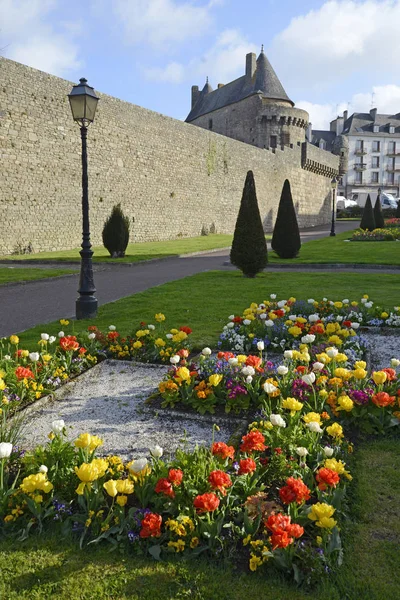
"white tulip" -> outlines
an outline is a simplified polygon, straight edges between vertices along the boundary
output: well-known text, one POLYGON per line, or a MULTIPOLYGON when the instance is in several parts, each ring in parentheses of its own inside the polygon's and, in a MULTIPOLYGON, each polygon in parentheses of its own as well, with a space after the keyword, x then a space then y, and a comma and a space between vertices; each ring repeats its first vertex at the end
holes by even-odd
POLYGON ((327 302, 327 298, 325 296, 323 299, 324 302, 327 302))
POLYGON ((40 356, 38 352, 33 352, 29 353, 29 359, 33 362, 37 362, 39 360, 40 356))
POLYGON ((311 334, 306 334, 308 335, 302 336, 301 341, 302 343, 307 344, 311 343, 315 341, 315 335, 311 334))
POLYGON ((166 337, 167 339, 171 339, 173 338, 173 334, 169 333, 167 335, 166 333, 166 337))
POLYGON ((45 465, 41 465, 39 468, 39 472, 41 473, 45 473, 45 475, 48 471, 48 467, 45 465))
POLYGON ((265 382, 263 387, 264 391, 268 394, 271 394, 275 392, 278 388, 272 384, 268 382, 265 382))
POLYGON ((53 344, 56 340, 56 337, 54 336, 50 336, 49 340, 49 344, 53 344))
POLYGON ((265 326, 268 327, 272 327, 274 326, 274 322, 271 320, 269 319, 265 321, 265 326))
POLYGON ((308 318, 309 322, 317 322, 319 319, 319 315, 317 314, 310 314, 308 318))
POLYGON ((260 313, 260 318, 261 320, 265 320, 267 319, 267 315, 266 313, 262 313, 261 315, 260 313))
POLYGON ((312 299, 308 299, 308 303, 310 304, 314 304, 315 302, 315 300, 311 298, 312 299))
POLYGON ((155 458, 161 458, 163 454, 163 448, 158 445, 155 445, 155 446, 149 449, 151 455, 155 458))
POLYGON ((138 473, 145 469, 148 464, 148 462, 146 458, 142 458, 134 461, 132 465, 129 466, 129 470, 133 472, 134 473, 138 473))
POLYGON ((112 325, 111 325, 107 328, 111 331, 115 331, 116 330, 116 326, 112 325))
POLYGON ((324 367, 325 365, 321 362, 317 362, 313 363, 313 370, 316 371, 321 371, 324 367))
POLYGON ((301 378, 306 384, 311 385, 315 382, 316 378, 315 374, 312 371, 311 373, 303 375, 301 378))
POLYGON ((342 302, 344 304, 348 304, 349 303, 349 299, 345 298, 347 299, 343 299, 342 302))
POLYGON ((326 349, 326 354, 331 358, 335 358, 339 352, 337 348, 335 347, 330 347, 326 349))
POLYGON ((58 336, 60 338, 64 337, 65 335, 64 331, 59 331, 58 336))
POLYGON ((228 359, 228 362, 230 366, 234 366, 233 367, 238 365, 238 359, 234 357, 228 359))
POLYGON ((242 368, 242 371, 241 371, 244 376, 254 376, 255 372, 255 370, 253 367, 249 366, 246 366, 242 368))
POLYGON ((344 317, 339 315, 336 317, 336 321, 338 322, 342 322, 344 319, 344 317))
POLYGON ((308 423, 307 422, 306 426, 311 432, 318 433, 322 433, 323 431, 318 422, 312 421, 308 423))
POLYGON ((231 315, 228 317, 231 322, 235 317, 235 315, 231 315))
POLYGON ((11 360, 11 356, 7 354, 8 355, 4 355, 4 359, 7 360, 11 360))
POLYGON ((202 349, 202 354, 205 356, 210 356, 212 354, 212 350, 208 347, 206 347, 202 349))
POLYGON ((180 356, 176 355, 174 355, 170 357, 170 363, 173 364, 177 364, 179 363, 181 359, 180 360, 180 356))
POLYGON ((259 351, 263 351, 265 347, 264 343, 263 341, 259 341, 257 344, 257 348, 259 351))
POLYGON ((5 442, 1 442, 0 445, 0 459, 2 459, 9 458, 12 452, 13 445, 10 443, 5 442))
POLYGON ((391 362, 391 367, 395 368, 399 366, 400 364, 400 360, 396 359, 397 358, 392 358, 390 362, 391 362))
POLYGON ((152 331, 155 330, 155 325, 151 324, 150 324, 146 326, 148 327, 147 328, 152 331))
POLYGON ((247 384, 251 384, 253 380, 253 377, 250 375, 249 374, 246 378, 246 382, 247 384))
POLYGON ((287 318, 292 321, 296 321, 297 320, 297 316, 295 315, 291 315, 287 318))
POLYGON ((351 328, 356 329, 358 329, 360 325, 358 322, 351 322, 351 328))
POLYGON ((41 334, 41 339, 45 341, 48 341, 50 336, 48 335, 50 334, 44 333, 41 334))
POLYGON ((271 414, 270 416, 270 420, 272 424, 273 425, 279 427, 285 428, 286 427, 286 423, 284 419, 278 414, 271 414))
POLYGON ((284 358, 288 359, 292 359, 293 355, 293 351, 291 350, 288 350, 284 351, 284 358))
POLYGON ((274 300, 275 298, 276 300, 276 294, 270 294, 270 298, 274 300))
POLYGON ((302 447, 298 447, 296 448, 296 452, 300 457, 304 457, 308 455, 309 453, 307 449, 308 448, 302 447))
POLYGON ((277 373, 280 375, 286 375, 288 372, 288 367, 287 367, 284 365, 280 365, 277 369, 277 373))
POLYGON ((323 449, 325 456, 329 458, 332 457, 333 453, 334 453, 334 449, 328 446, 325 446, 323 449))
POLYGON ((287 303, 287 301, 286 300, 282 300, 278 302, 277 305, 279 308, 283 308, 287 303))
POLYGON ((230 329, 230 328, 234 328, 235 327, 235 323, 231 322, 230 322, 225 326, 230 329))
POLYGON ((361 301, 362 304, 366 304, 367 303, 367 299, 366 298, 362 298, 361 301))
POLYGON ((88 339, 91 340, 92 340, 96 338, 96 334, 92 332, 93 333, 89 333, 88 335, 88 339))
POLYGON ((58 420, 54 420, 51 425, 51 428, 53 432, 57 434, 62 432, 65 426, 65 424, 64 420, 60 419, 58 420))
POLYGON ((251 320, 248 319, 244 319, 243 322, 244 325, 247 326, 251 324, 251 320))
POLYGON ((370 301, 369 303, 368 301, 365 305, 366 308, 371 308, 373 304, 374 303, 370 301))

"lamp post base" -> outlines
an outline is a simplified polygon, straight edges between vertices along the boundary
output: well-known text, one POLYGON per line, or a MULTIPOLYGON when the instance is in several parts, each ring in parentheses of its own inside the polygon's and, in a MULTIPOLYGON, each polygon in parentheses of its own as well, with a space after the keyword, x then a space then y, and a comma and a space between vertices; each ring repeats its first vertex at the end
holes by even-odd
POLYGON ((94 319, 97 315, 98 303, 97 299, 93 296, 79 296, 76 301, 76 320, 87 319, 94 319))
POLYGON ((330 232, 330 236, 336 236, 336 233, 332 231, 330 232))

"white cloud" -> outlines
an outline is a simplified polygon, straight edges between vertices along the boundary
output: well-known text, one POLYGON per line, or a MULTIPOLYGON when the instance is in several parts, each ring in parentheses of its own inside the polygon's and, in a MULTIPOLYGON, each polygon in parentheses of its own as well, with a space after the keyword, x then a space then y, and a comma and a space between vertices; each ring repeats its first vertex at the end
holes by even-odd
POLYGON ((287 27, 274 39, 271 50, 271 55, 279 66, 279 71, 285 73, 289 81, 317 87, 326 83, 340 80, 352 73, 370 72, 375 69, 379 71, 391 72, 398 69, 398 58, 400 51, 400 0, 328 0, 317 10, 312 10, 305 15, 294 18, 287 27))
POLYGON ((202 35, 208 30, 212 22, 210 11, 215 2, 211 1, 208 5, 197 6, 190 2, 179 3, 173 0, 115 0, 112 4, 114 11, 125 30, 125 34, 128 42, 133 44, 146 43, 158 47, 164 44, 171 45, 180 43, 202 35))
POLYGON ((76 68, 80 65, 78 58, 78 46, 73 40, 77 25, 71 22, 65 23, 62 31, 57 31, 47 20, 50 12, 58 6, 56 0, 0 0, 1 45, 4 56, 30 66, 56 75, 63 76, 70 70, 76 68))
POLYGON ((144 74, 147 79, 155 81, 170 83, 179 83, 183 82, 185 69, 181 64, 175 62, 171 62, 164 68, 157 68, 159 67, 144 69, 144 74))
POLYGON ((391 115, 400 113, 400 86, 390 84, 383 86, 374 86, 371 93, 358 93, 353 95, 350 102, 342 102, 338 104, 321 104, 304 101, 300 101, 296 103, 296 107, 306 110, 309 114, 313 129, 329 129, 329 123, 339 115, 341 116, 344 110, 348 110, 349 117, 354 112, 361 112, 368 113, 372 106, 378 109, 378 113, 387 114, 391 115))

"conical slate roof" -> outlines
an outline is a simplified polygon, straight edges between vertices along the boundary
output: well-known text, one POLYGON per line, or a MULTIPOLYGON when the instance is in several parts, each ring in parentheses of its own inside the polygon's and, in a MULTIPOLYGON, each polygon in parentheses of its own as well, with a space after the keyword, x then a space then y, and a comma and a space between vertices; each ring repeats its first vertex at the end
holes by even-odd
POLYGON ((255 94, 261 94, 264 98, 268 98, 272 100, 285 101, 294 106, 294 103, 290 100, 271 65, 262 50, 257 60, 256 76, 250 82, 243 76, 213 91, 207 79, 206 84, 201 92, 197 101, 185 121, 190 122, 201 116, 226 106, 237 102, 245 98, 255 94))

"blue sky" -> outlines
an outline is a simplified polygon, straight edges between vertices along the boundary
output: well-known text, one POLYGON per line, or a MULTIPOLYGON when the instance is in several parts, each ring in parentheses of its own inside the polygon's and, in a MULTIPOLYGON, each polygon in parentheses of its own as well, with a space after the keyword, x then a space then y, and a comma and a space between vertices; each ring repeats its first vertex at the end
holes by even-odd
POLYGON ((193 84, 203 87, 207 74, 212 86, 230 81, 244 74, 245 53, 253 51, 258 54, 262 44, 288 95, 298 106, 307 110, 315 128, 327 127, 329 120, 348 107, 350 112, 367 111, 374 105, 382 113, 400 113, 400 87, 398 61, 400 53, 400 0, 254 0, 246 2, 242 0, 85 0, 0 0, 0 47, 4 56, 73 81, 84 75, 97 90, 179 119, 184 119, 190 110, 190 89, 193 84))

